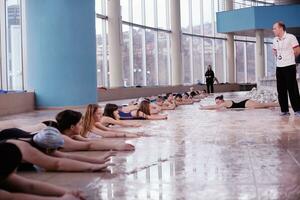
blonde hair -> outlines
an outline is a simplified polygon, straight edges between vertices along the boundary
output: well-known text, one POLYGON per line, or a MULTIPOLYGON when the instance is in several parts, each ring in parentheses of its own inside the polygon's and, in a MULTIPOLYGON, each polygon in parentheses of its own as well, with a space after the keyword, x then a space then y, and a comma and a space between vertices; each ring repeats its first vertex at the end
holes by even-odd
POLYGON ((88 133, 94 126, 95 122, 94 117, 95 112, 96 114, 97 109, 99 109, 100 108, 98 104, 89 104, 86 109, 85 116, 84 114, 83 121, 83 127, 81 132, 80 135, 84 137, 87 137, 88 133))

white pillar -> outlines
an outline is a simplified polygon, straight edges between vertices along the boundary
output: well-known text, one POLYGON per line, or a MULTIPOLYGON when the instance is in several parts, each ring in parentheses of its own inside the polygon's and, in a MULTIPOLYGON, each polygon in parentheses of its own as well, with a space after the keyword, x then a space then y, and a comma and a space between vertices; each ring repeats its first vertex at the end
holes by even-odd
POLYGON ((183 75, 182 63, 181 46, 181 29, 180 8, 180 0, 171 0, 170 2, 171 16, 171 54, 172 71, 171 69, 172 75, 172 85, 182 85, 183 83, 182 77, 183 75))
POLYGON ((121 15, 120 0, 108 0, 107 6, 108 14, 108 40, 109 62, 110 82, 110 86, 111 88, 118 87, 122 87, 123 85, 122 70, 122 45, 121 38, 122 40, 121 33, 121 15))
MULTIPOLYGON (((232 83, 236 82, 235 81, 235 68, 234 51, 234 34, 232 33, 228 33, 227 36, 226 47, 227 45, 227 82, 232 83)), ((233 9, 233 0, 226 0, 225 9, 226 10, 228 11, 233 9)))
POLYGON ((227 36, 227 69, 227 82, 231 83, 235 83, 235 67, 234 50, 234 34, 230 33, 228 33, 227 36))
POLYGON ((255 53, 256 51, 255 58, 255 63, 256 79, 256 83, 259 84, 259 82, 265 75, 265 61, 264 44, 264 35, 263 30, 256 30, 256 48, 255 53))

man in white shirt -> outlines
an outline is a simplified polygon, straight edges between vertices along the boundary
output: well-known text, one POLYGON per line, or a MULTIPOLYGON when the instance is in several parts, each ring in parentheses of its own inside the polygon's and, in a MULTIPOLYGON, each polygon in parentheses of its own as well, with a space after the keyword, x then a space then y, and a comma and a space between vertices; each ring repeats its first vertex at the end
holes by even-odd
POLYGON ((288 96, 289 94, 290 101, 293 109, 295 113, 295 115, 300 116, 300 99, 297 80, 296 79, 296 64, 295 59, 300 53, 300 49, 299 44, 295 36, 286 32, 286 27, 284 23, 279 21, 273 25, 273 30, 275 37, 273 41, 273 52, 276 58, 276 74, 277 84, 278 98, 281 109, 281 116, 286 116, 290 115, 289 111, 288 102, 288 96))

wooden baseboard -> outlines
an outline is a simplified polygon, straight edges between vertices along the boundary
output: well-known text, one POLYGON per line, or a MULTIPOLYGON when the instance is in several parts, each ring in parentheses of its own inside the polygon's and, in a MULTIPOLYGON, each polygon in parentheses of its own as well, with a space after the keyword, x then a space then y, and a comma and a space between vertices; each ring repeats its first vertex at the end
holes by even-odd
POLYGON ((26 112, 34 111, 35 107, 35 100, 34 93, 32 92, 22 92, 18 93, 12 93, 0 94, 0 116, 4 116, 14 114, 26 112))

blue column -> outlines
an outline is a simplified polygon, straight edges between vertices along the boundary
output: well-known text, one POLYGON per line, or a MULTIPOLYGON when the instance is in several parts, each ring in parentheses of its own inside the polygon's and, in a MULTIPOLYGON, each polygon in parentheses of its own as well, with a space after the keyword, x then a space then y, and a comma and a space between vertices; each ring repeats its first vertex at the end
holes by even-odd
POLYGON ((84 105, 90 103, 94 103, 97 101, 96 52, 95 19, 95 0, 26 0, 26 33, 27 45, 26 46, 27 56, 26 81, 27 89, 33 89, 36 94, 36 101, 37 107, 49 107, 72 106, 84 105))

